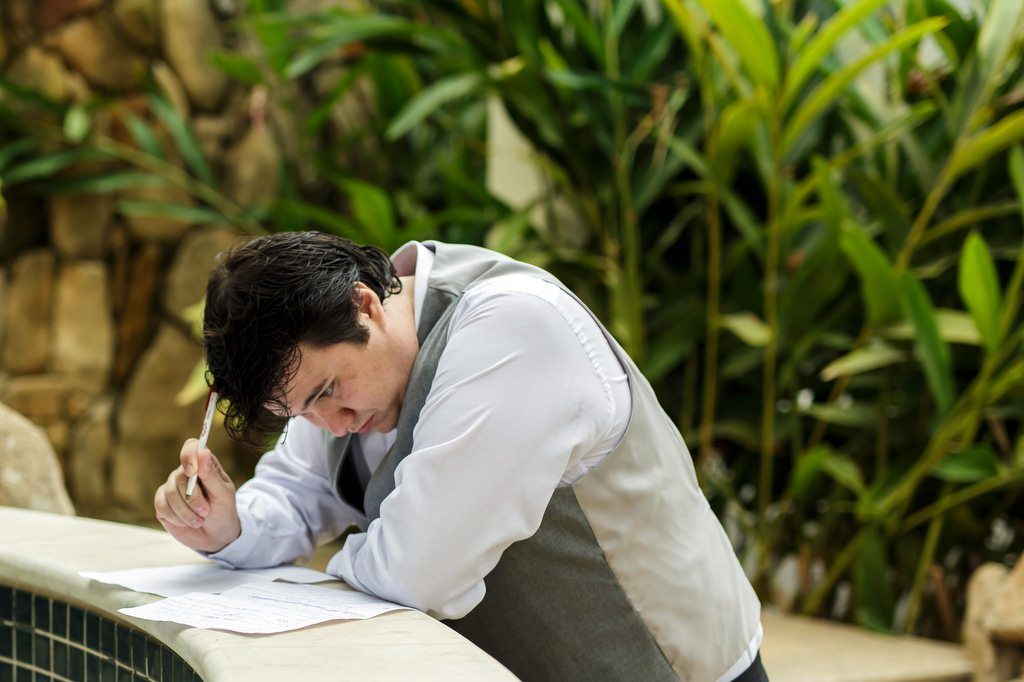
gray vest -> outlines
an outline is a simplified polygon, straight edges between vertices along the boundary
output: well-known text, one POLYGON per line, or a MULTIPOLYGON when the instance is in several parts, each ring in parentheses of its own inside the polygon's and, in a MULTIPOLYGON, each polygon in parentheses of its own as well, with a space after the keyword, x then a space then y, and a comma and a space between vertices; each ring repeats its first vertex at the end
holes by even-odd
MULTIPOLYGON (((602 463, 571 486, 555 489, 538 532, 508 548, 485 581, 487 595, 469 615, 446 623, 482 648, 523 680, 715 680, 740 658, 759 627, 759 604, 719 524, 698 487, 690 455, 676 429, 634 363, 605 331, 629 378, 632 403, 630 422, 622 442, 602 463)), ((509 274, 527 274, 565 287, 545 271, 477 247, 425 242, 436 253, 420 318, 418 336, 420 345, 399 418, 395 444, 371 477, 361 462, 356 439, 329 437, 328 460, 342 498, 365 510, 369 522, 378 517, 381 501, 395 489, 394 469, 412 451, 412 434, 447 342, 447 329, 457 301, 474 283, 509 274)))

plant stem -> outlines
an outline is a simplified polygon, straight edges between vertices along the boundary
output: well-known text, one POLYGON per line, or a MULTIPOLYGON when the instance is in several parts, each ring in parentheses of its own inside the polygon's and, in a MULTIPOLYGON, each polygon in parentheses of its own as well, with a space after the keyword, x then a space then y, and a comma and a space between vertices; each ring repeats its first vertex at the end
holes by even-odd
POLYGON ((815 588, 813 592, 807 597, 801 610, 806 615, 816 615, 819 611, 821 604, 839 578, 844 572, 855 556, 866 536, 867 526, 860 528, 854 537, 837 556, 825 577, 815 588))
MULTIPOLYGON (((934 556, 944 523, 944 516, 940 514, 934 517, 930 523, 922 549, 907 605, 906 618, 903 629, 906 634, 912 632, 915 626, 920 608, 923 587, 928 574, 929 569, 933 562, 934 556)), ((943 488, 941 498, 948 496, 952 485, 948 483, 943 488)))
POLYGON ((721 274, 721 214, 717 198, 712 195, 709 200, 708 229, 709 238, 708 249, 708 278, 705 351, 704 356, 704 374, 700 431, 700 446, 699 465, 706 465, 711 455, 717 386, 718 341, 719 327, 721 274))

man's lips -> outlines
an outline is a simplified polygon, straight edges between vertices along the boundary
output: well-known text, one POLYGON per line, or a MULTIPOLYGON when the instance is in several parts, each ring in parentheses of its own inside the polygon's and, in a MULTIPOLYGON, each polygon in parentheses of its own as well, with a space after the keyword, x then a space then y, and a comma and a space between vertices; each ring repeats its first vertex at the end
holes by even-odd
POLYGON ((368 432, 372 426, 373 422, 373 418, 371 417, 355 432, 358 434, 364 434, 368 432))

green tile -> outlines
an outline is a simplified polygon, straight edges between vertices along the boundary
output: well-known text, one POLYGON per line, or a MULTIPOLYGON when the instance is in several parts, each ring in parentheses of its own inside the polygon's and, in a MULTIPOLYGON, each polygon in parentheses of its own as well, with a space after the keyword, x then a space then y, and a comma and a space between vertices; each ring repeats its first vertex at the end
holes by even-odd
POLYGON ((151 679, 156 680, 161 679, 162 661, 162 647, 151 640, 147 640, 147 662, 146 673, 151 679))
POLYGON ((71 641, 82 644, 85 644, 85 612, 80 608, 72 606, 69 609, 68 637, 71 641))
POLYGON ((62 642, 54 641, 53 646, 53 664, 52 669, 55 674, 65 677, 68 677, 68 645, 62 642))
POLYGON ((50 646, 52 640, 45 634, 37 632, 34 636, 34 664, 41 669, 50 670, 51 666, 50 646))
POLYGON ((32 594, 19 590, 14 590, 14 603, 13 622, 31 625, 32 619, 32 594))
POLYGON ((100 651, 100 619, 97 614, 90 612, 85 612, 85 643, 88 650, 96 652, 100 651))
POLYGON ((16 682, 33 682, 33 678, 32 669, 18 666, 16 667, 15 678, 16 682))
POLYGON ((146 668, 146 638, 142 633, 133 631, 131 634, 131 644, 132 648, 131 661, 132 668, 139 673, 145 674, 146 668))
POLYGON ((0 585, 0 620, 11 620, 13 615, 14 603, 14 591, 12 587, 0 585))
POLYGON ((100 617, 100 644, 99 648, 101 653, 112 658, 116 655, 115 623, 108 619, 100 617))
POLYGON ((33 602, 34 618, 33 625, 37 630, 49 632, 50 628, 50 599, 40 595, 33 595, 33 602))
POLYGON ((13 628, 10 624, 2 623, 0 626, 0 657, 13 658, 13 640, 14 636, 13 632, 13 628))
POLYGON ((117 624, 115 637, 116 641, 116 660, 128 666, 131 666, 131 631, 117 624))
POLYGON ((54 635, 62 638, 66 638, 68 634, 68 604, 55 600, 52 604, 52 612, 51 631, 54 635))
POLYGON ((85 670, 85 652, 81 649, 77 647, 68 647, 68 678, 72 680, 79 681, 84 680, 85 670))
POLYGON ((0 682, 13 682, 14 678, 13 665, 3 661, 0 665, 0 682))
POLYGON ((32 663, 33 651, 33 633, 30 629, 15 629, 15 651, 14 660, 28 663, 32 663))
POLYGON ((95 654, 86 651, 85 660, 85 678, 84 682, 100 682, 100 658, 95 654))

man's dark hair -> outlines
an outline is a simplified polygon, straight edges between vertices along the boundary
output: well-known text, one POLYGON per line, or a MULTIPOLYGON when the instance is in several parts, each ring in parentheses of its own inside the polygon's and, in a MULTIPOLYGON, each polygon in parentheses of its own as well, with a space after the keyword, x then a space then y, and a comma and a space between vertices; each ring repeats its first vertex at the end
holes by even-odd
POLYGON ((270 235, 246 241, 220 256, 207 284, 203 328, 206 362, 221 399, 226 400, 226 429, 234 439, 260 446, 282 429, 287 418, 274 414, 268 407, 286 414, 284 389, 298 367, 300 343, 320 348, 339 342, 367 343, 368 330, 358 322, 357 281, 372 289, 382 301, 390 294, 401 292, 402 285, 386 253, 375 247, 358 245, 338 236, 317 232, 290 232, 270 235))

